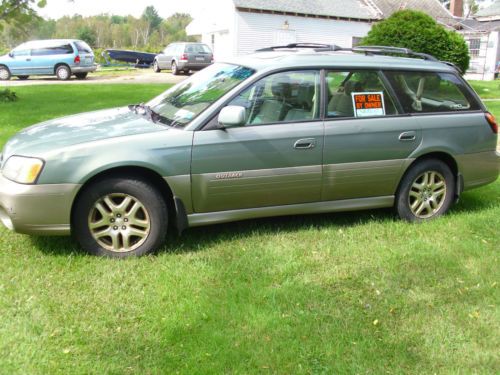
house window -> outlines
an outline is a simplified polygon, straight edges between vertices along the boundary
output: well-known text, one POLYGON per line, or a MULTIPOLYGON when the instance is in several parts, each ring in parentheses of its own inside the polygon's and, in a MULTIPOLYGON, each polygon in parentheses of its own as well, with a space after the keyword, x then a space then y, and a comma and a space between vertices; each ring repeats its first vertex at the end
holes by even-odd
POLYGON ((481 39, 479 38, 475 38, 477 39, 470 39, 469 42, 469 52, 472 58, 475 58, 479 57, 480 53, 481 39))

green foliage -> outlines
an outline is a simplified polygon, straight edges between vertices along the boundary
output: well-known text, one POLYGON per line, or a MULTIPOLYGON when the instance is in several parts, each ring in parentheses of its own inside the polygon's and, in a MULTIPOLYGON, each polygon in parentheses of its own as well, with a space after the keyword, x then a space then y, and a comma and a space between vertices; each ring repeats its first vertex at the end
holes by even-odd
POLYGON ((12 91, 8 88, 4 88, 6 89, 0 90, 0 102, 13 102, 18 100, 18 98, 15 92, 12 91))
POLYGON ((96 44, 96 34, 94 30, 87 26, 84 26, 78 30, 77 38, 82 40, 88 43, 90 46, 94 47, 96 44))
POLYGON ((369 33, 362 41, 362 45, 377 45, 403 47, 412 49, 416 52, 427 53, 432 55, 441 60, 451 62, 455 64, 464 72, 468 69, 470 59, 467 46, 462 36, 456 32, 447 30, 436 22, 433 18, 422 12, 407 10, 403 10, 393 14, 392 16, 374 25, 369 33))
POLYGON ((31 7, 36 4, 39 7, 44 7, 46 4, 46 0, 2 0, 0 3, 0 23, 0 31, 7 24, 12 24, 21 27, 26 23, 37 17, 36 13, 31 7))
POLYGON ((157 30, 161 24, 163 20, 158 14, 157 10, 153 6, 149 6, 147 7, 146 7, 143 13, 141 18, 147 22, 150 28, 150 30, 157 30))

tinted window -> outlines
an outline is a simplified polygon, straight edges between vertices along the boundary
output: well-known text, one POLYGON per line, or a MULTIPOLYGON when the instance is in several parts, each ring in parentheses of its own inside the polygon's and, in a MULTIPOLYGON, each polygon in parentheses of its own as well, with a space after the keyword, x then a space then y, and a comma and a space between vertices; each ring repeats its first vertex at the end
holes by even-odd
POLYGON ((192 45, 186 45, 185 52, 188 53, 211 53, 211 50, 206 45, 202 44, 196 44, 192 45))
POLYGON ((326 76, 327 82, 327 92, 328 96, 327 105, 327 117, 331 118, 340 117, 371 117, 398 114, 393 101, 382 82, 378 74, 372 71, 347 71, 337 72, 328 72, 326 76))
POLYGON ((246 125, 252 125, 314 120, 319 117, 320 80, 318 71, 295 71, 274 74, 262 79, 244 91, 230 103, 230 105, 243 106, 246 110, 246 125))
POLYGON ((64 44, 60 45, 50 46, 38 48, 32 50, 32 55, 35 56, 55 55, 68 54, 73 54, 74 52, 72 46, 69 44, 64 44))
POLYGON ((395 90, 403 107, 406 112, 415 113, 443 112, 456 111, 477 110, 481 108, 461 79, 455 75, 450 73, 430 72, 385 72, 395 90))
POLYGON ((74 43, 77 49, 80 53, 92 53, 92 49, 91 48, 86 42, 80 41, 75 41, 74 43))

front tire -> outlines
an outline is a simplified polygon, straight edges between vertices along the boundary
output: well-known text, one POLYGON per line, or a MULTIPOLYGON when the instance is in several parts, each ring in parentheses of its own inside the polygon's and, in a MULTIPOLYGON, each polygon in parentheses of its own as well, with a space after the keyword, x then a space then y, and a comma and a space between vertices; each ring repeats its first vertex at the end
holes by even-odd
POLYGON ((75 205, 73 219, 73 233, 78 241, 85 250, 94 255, 121 258, 145 255, 158 249, 164 241, 167 232, 168 220, 168 213, 167 206, 160 192, 153 186, 141 180, 135 179, 109 178, 95 183, 86 188, 80 195, 75 205))
POLYGON ((71 75, 71 71, 69 67, 65 65, 61 65, 57 67, 56 71, 56 75, 58 79, 63 81, 68 80, 70 79, 71 75))
POLYGON ((442 161, 434 159, 427 159, 416 163, 404 176, 399 187, 396 199, 396 210, 401 219, 413 222, 425 221, 445 214, 449 209, 454 201, 455 193, 455 178, 450 168, 442 161))
POLYGON ((10 80, 11 76, 11 74, 9 70, 6 66, 0 66, 0 80, 10 80))

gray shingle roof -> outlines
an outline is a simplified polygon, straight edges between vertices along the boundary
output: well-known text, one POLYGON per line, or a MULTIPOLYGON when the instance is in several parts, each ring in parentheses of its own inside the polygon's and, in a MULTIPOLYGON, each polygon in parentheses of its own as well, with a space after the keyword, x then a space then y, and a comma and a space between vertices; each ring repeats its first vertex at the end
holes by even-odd
POLYGON ((423 11, 442 23, 449 24, 453 24, 453 16, 436 0, 232 0, 237 8, 285 12, 345 18, 351 18, 369 20, 376 20, 389 17, 393 13, 402 9, 411 9, 423 11))
POLYGON ((236 7, 241 8, 295 13, 346 18, 368 19, 379 19, 376 10, 372 8, 363 0, 274 0, 233 0, 236 7))
POLYGON ((490 6, 480 10, 473 16, 475 17, 485 17, 500 16, 500 1, 498 0, 497 0, 490 6))

